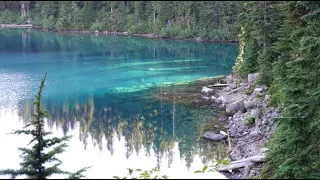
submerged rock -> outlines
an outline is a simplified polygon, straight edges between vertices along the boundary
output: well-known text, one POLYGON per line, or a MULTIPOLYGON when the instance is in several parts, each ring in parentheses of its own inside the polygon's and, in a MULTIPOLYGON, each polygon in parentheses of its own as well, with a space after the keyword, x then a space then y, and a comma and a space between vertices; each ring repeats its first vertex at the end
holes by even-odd
POLYGON ((202 99, 206 101, 210 100, 210 98, 206 96, 201 96, 201 100, 202 99))
POLYGON ((224 135, 212 132, 208 132, 204 133, 203 137, 207 139, 209 139, 215 141, 220 141, 226 139, 226 135, 225 137, 224 135))
POLYGON ((223 116, 219 118, 219 121, 222 122, 227 121, 229 119, 225 116, 223 116))

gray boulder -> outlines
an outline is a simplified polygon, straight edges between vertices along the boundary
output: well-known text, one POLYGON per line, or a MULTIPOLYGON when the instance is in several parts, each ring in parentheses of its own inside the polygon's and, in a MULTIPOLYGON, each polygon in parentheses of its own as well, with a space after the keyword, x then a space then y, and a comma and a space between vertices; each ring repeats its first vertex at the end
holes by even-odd
POLYGON ((202 94, 206 94, 209 95, 209 94, 214 92, 213 89, 209 88, 205 86, 203 86, 201 92, 202 94))
POLYGON ((243 116, 243 112, 240 110, 236 112, 233 116, 233 120, 238 120, 243 116))
POLYGON ((269 120, 268 119, 264 119, 262 122, 263 125, 268 125, 269 124, 269 120))
POLYGON ((203 39, 201 37, 197 37, 196 40, 197 41, 199 42, 203 39))
POLYGON ((220 104, 226 104, 226 99, 222 96, 221 96, 218 98, 217 98, 213 96, 211 98, 215 103, 220 104))
POLYGON ((228 85, 230 89, 236 89, 237 87, 237 85, 233 83, 228 85))
POLYGON ((227 85, 228 84, 232 84, 233 80, 232 76, 230 75, 226 76, 227 85))
POLYGON ((252 109, 251 112, 251 116, 255 118, 256 119, 260 118, 259 117, 260 109, 258 108, 254 108, 256 109, 252 109))
POLYGON ((217 102, 218 98, 214 96, 211 96, 211 100, 214 102, 217 102))
POLYGON ((264 103, 268 103, 270 98, 270 95, 266 94, 268 95, 265 95, 264 101, 266 102, 264 103))
POLYGON ((207 132, 205 133, 204 133, 203 137, 207 139, 209 139, 215 141, 220 141, 226 139, 226 136, 223 135, 219 133, 220 134, 213 132, 207 132))
POLYGON ((226 103, 226 99, 222 96, 221 96, 217 99, 222 103, 226 103))
POLYGON ((224 88, 223 91, 229 92, 231 90, 229 86, 228 86, 224 88))
POLYGON ((251 93, 251 98, 254 98, 258 96, 258 95, 261 96, 262 94, 262 88, 255 88, 252 94, 251 93))
POLYGON ((262 86, 261 84, 262 92, 264 92, 268 90, 268 88, 264 83, 262 86))
POLYGON ((245 108, 244 109, 243 101, 238 101, 234 102, 230 104, 229 103, 226 107, 226 113, 229 114, 233 114, 240 110, 243 112, 244 112, 245 108))
POLYGON ((257 78, 258 73, 249 73, 248 76, 248 82, 251 82, 256 80, 257 78))
MULTIPOLYGON (((240 119, 243 124, 245 120, 250 116, 250 112, 246 112, 246 113, 241 114, 240 119)), ((238 113, 237 111, 236 115, 238 113)))
POLYGON ((259 130, 252 130, 254 131, 250 132, 249 136, 254 137, 256 137, 260 135, 261 134, 259 130))
POLYGON ((254 92, 259 93, 260 93, 264 90, 262 88, 258 87, 254 89, 254 92))
POLYGON ((243 101, 244 106, 247 111, 248 111, 254 108, 257 104, 257 99, 255 98, 251 99, 253 100, 248 99, 243 101))

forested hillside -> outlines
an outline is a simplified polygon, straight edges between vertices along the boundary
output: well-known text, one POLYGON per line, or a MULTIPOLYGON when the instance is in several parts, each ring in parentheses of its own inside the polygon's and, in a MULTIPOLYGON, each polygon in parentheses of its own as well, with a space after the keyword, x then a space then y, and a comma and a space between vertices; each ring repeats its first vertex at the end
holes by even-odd
POLYGON ((240 15, 239 22, 243 27, 243 37, 245 45, 245 50, 243 61, 240 66, 240 75, 244 76, 248 73, 253 72, 259 72, 258 78, 259 84, 266 84, 270 87, 271 101, 271 105, 281 107, 282 118, 277 119, 278 125, 275 133, 269 146, 270 150, 268 156, 269 160, 266 167, 264 168, 263 177, 268 178, 319 178, 320 160, 319 152, 320 122, 320 31, 320 1, 277 2, 265 1, 263 2, 248 2, 242 3, 244 10, 240 15))
POLYGON ((236 40, 237 34, 237 16, 239 9, 237 2, 227 1, 0 1, 0 23, 24 23, 28 18, 32 18, 34 24, 47 28, 64 29, 101 31, 122 32, 127 31, 133 33, 155 33, 164 36, 171 37, 180 35, 182 38, 197 37, 204 37, 219 40, 236 40))

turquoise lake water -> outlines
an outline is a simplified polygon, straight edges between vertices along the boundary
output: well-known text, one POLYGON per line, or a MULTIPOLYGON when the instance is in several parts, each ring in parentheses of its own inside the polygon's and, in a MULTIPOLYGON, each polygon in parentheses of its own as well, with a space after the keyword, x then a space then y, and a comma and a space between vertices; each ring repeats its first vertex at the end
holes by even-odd
MULTIPOLYGON (((176 83, 193 81, 199 79, 229 74, 231 70, 237 55, 237 45, 229 44, 200 43, 181 41, 148 39, 133 37, 100 36, 90 35, 71 35, 37 31, 33 30, 0 29, 0 112, 1 140, 9 142, 10 136, 5 134, 31 118, 33 97, 38 89, 41 79, 47 71, 47 78, 43 101, 44 106, 50 113, 51 117, 48 121, 48 127, 57 134, 71 134, 75 135, 66 153, 72 153, 62 158, 66 168, 77 167, 76 165, 93 165, 92 173, 87 174, 89 178, 98 177, 111 177, 120 173, 131 165, 137 168, 146 167, 158 167, 168 173, 172 170, 201 169, 202 165, 222 155, 216 154, 221 145, 199 141, 202 131, 201 124, 208 122, 214 115, 214 109, 192 107, 172 102, 167 102, 151 98, 151 92, 161 92, 162 87, 176 83), (98 168, 104 168, 111 164, 108 173, 98 168), (73 157, 77 151, 79 155, 73 157), (78 148, 77 142, 81 144, 78 148), (16 121, 15 125, 11 124, 16 121), (95 156, 100 153, 99 157, 95 156)), ((0 169, 10 166, 15 167, 18 162, 14 162, 11 166, 1 161, 0 169)), ((18 144, 10 140, 11 148, 15 150, 18 144)), ((4 150, 0 150, 0 154, 6 154, 4 150)), ((12 153, 12 158, 19 155, 12 153)))

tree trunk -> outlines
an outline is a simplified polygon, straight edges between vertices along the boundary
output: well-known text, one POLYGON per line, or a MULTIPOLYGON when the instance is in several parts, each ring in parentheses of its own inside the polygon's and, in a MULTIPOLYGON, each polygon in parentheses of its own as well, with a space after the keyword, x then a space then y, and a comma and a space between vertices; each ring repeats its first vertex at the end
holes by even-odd
POLYGON ((23 1, 20 2, 21 8, 21 17, 26 17, 24 16, 28 15, 29 11, 29 2, 23 1))
MULTIPOLYGON (((266 18, 267 14, 267 5, 265 1, 264 4, 264 26, 263 24, 264 28, 265 29, 266 29, 267 19, 266 20, 267 16, 266 18)), ((266 31, 264 31, 264 49, 263 49, 265 53, 267 44, 266 42, 267 38, 266 35, 266 31)))

